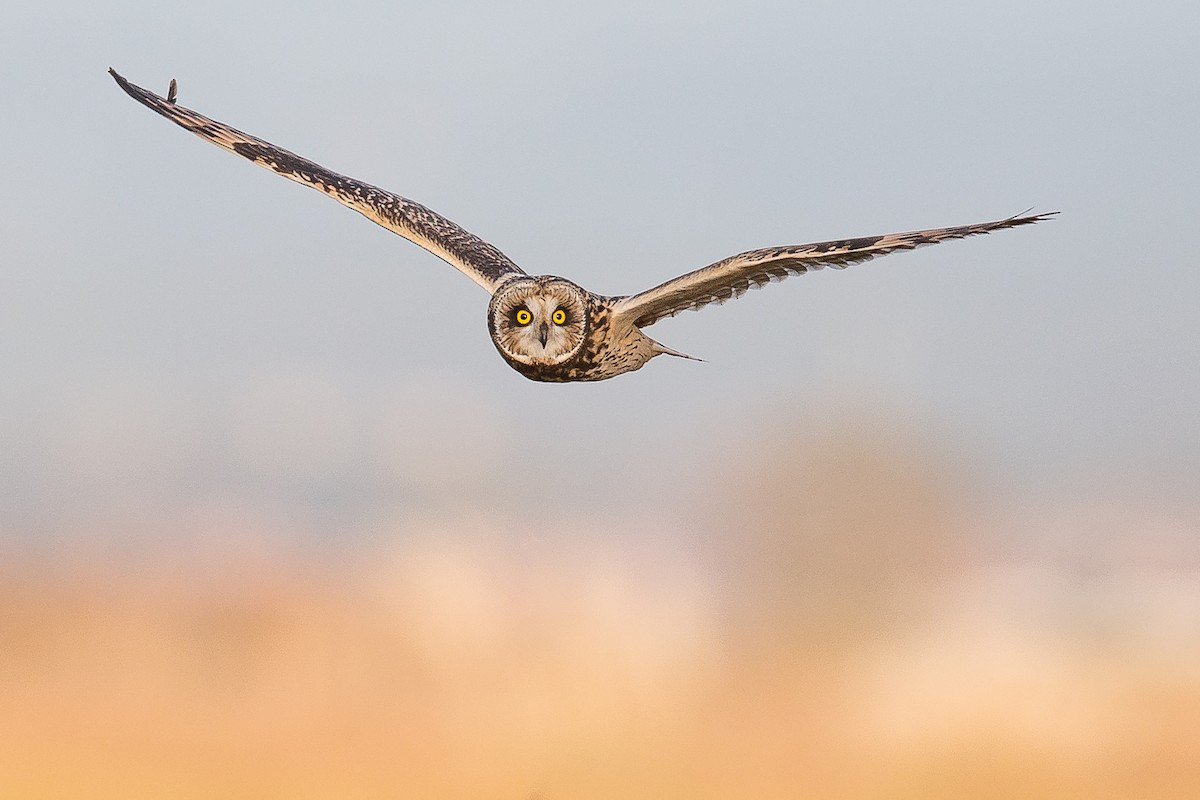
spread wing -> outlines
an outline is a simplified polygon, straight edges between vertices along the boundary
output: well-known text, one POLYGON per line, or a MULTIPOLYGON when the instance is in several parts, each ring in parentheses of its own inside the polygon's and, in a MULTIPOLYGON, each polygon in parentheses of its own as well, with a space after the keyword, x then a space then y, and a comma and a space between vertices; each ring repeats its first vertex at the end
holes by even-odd
POLYGON ((1033 223, 1052 217, 1057 212, 1028 216, 1017 216, 997 221, 961 226, 753 250, 730 257, 698 270, 685 274, 646 291, 619 299, 612 312, 631 321, 636 327, 644 327, 685 310, 693 309, 739 297, 748 290, 794 275, 828 266, 840 269, 890 253, 1033 223))
POLYGON ((491 293, 507 276, 526 274, 498 249, 424 206, 382 189, 336 173, 286 150, 175 104, 175 83, 172 79, 168 97, 164 98, 131 83, 110 68, 109 72, 124 91, 136 100, 161 115, 210 142, 272 170, 282 176, 319 190, 384 227, 444 259, 491 293))

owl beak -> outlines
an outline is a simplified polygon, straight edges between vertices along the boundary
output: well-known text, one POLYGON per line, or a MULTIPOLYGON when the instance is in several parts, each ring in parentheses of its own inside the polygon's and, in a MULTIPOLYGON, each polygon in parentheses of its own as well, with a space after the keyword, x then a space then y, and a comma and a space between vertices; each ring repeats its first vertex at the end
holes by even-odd
POLYGON ((548 336, 548 325, 544 322, 540 327, 538 337, 543 349, 546 347, 548 336))

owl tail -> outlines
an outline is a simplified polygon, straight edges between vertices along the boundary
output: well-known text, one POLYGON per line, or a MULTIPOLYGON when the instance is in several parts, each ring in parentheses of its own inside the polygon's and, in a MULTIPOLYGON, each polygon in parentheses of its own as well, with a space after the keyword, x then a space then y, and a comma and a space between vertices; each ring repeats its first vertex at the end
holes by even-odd
POLYGON ((686 359, 699 361, 703 362, 703 359, 682 353, 667 347, 656 340, 649 339, 656 354, 665 354, 686 359))

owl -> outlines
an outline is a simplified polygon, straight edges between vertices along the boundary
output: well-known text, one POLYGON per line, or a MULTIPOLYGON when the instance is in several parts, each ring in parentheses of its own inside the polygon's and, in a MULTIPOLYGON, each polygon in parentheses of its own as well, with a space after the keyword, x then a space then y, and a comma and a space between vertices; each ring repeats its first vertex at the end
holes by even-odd
POLYGON ((166 99, 130 82, 111 69, 110 74, 127 94, 152 110, 206 140, 292 180, 317 189, 373 221, 442 258, 490 293, 487 315, 488 332, 501 357, 520 374, 532 380, 549 382, 598 381, 636 370, 658 355, 693 358, 663 345, 643 332, 649 325, 680 312, 721 303, 767 283, 827 266, 840 269, 884 254, 1043 221, 1058 212, 1013 217, 986 223, 751 250, 671 279, 646 291, 626 296, 599 296, 560 276, 529 276, 498 249, 417 202, 334 172, 293 153, 176 104, 176 81, 172 80, 166 99))

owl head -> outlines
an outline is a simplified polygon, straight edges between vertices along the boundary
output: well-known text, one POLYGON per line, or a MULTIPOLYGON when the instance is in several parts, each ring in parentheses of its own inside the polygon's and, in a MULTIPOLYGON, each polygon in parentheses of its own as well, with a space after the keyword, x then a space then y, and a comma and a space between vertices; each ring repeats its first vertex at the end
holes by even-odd
POLYGON ((580 286, 561 278, 550 276, 527 277, 523 276, 505 282, 494 294, 489 306, 488 321, 490 334, 501 354, 511 361, 530 366, 549 366, 561 364, 576 355, 582 347, 588 326, 586 296, 580 286))

